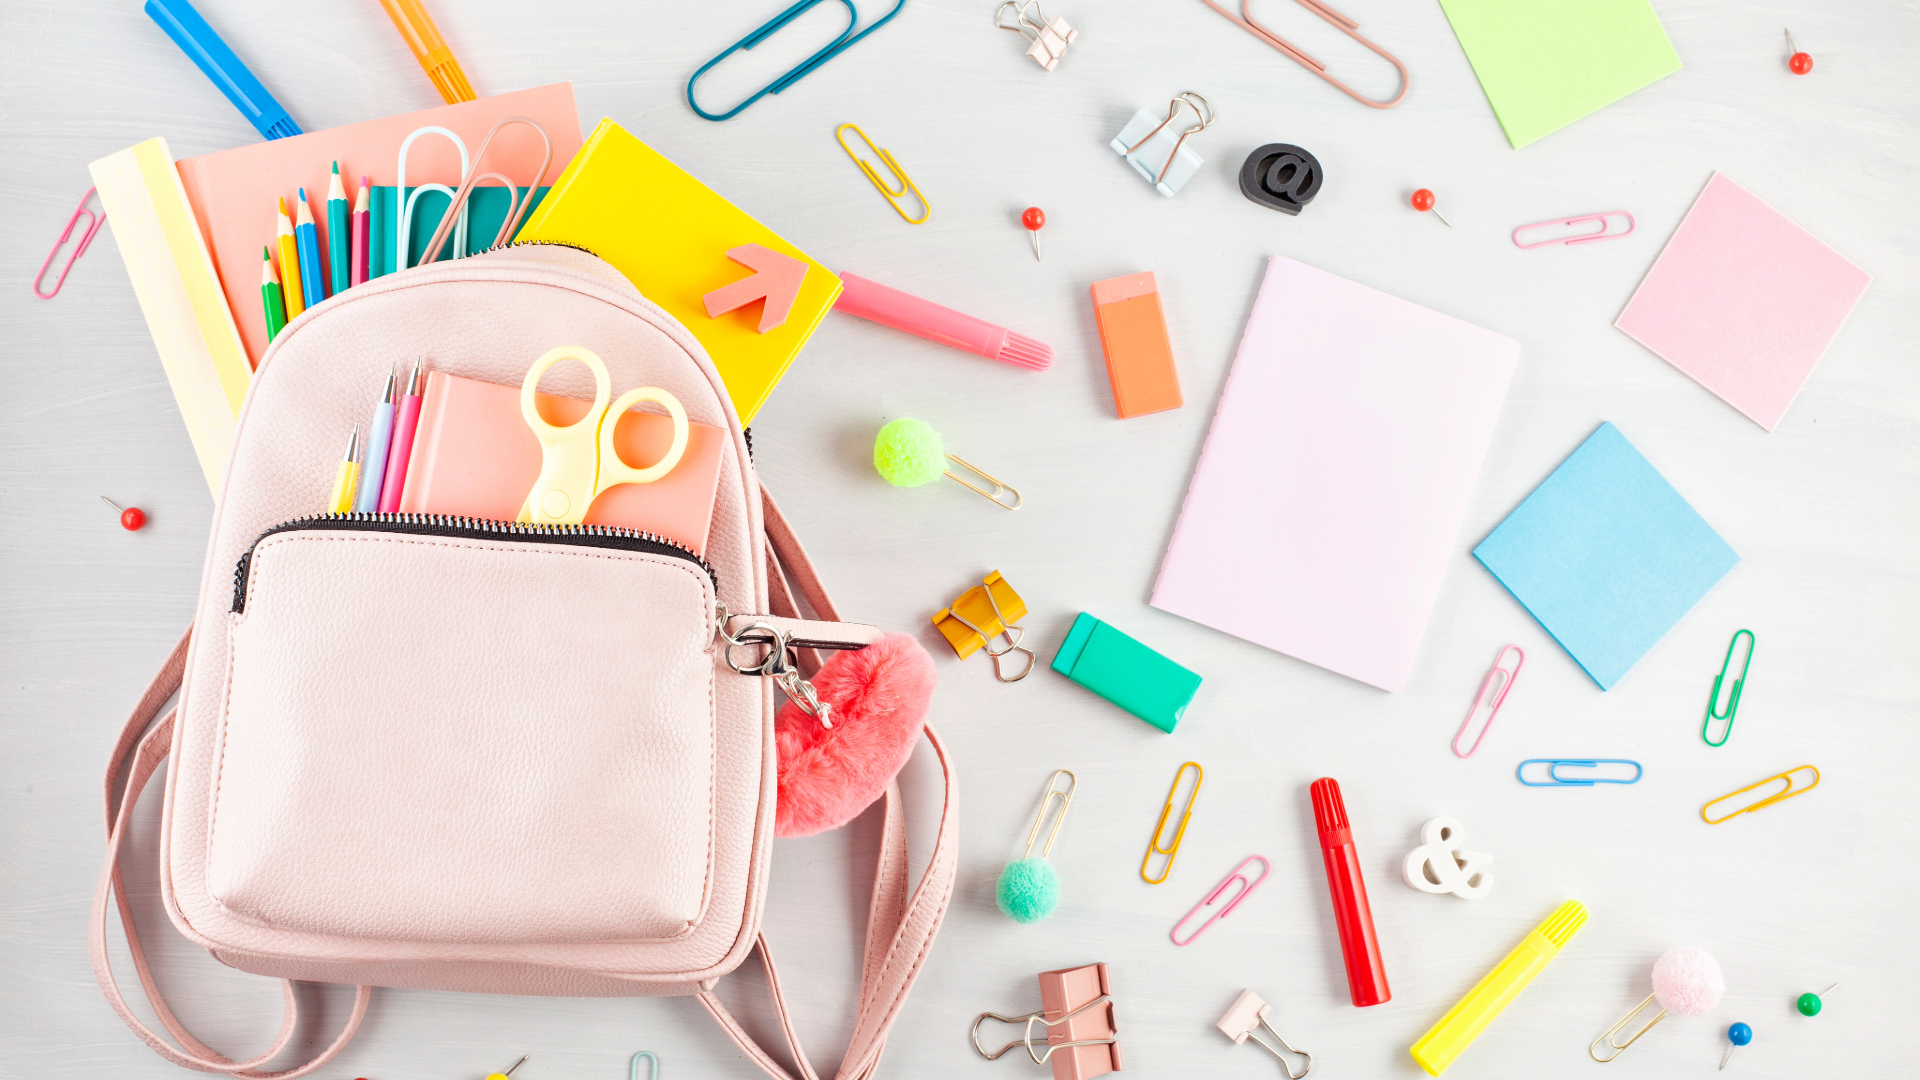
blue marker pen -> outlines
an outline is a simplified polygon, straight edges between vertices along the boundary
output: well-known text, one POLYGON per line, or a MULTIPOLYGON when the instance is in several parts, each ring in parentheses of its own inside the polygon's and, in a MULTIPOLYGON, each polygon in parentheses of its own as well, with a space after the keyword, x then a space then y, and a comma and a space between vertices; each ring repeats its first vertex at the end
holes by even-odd
POLYGON ((356 512, 371 513, 378 511, 393 429, 396 380, 394 372, 390 369, 383 395, 374 412, 367 447, 366 461, 354 508, 356 512))
POLYGON ((298 192, 295 233, 303 286, 308 307, 313 306, 331 295, 324 273, 316 226, 303 187, 298 192))
POLYGON ((302 134, 301 130, 190 4, 185 0, 146 0, 144 10, 188 56, 263 136, 269 140, 302 134))

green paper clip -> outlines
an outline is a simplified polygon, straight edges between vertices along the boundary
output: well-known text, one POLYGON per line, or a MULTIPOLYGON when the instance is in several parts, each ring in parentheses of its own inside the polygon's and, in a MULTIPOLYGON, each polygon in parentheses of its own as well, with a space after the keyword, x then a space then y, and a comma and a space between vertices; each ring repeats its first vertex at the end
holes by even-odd
POLYGON ((1721 747, 1729 739, 1745 679, 1757 641, 1750 630, 1742 629, 1733 634, 1721 671, 1713 681, 1707 711, 1701 729, 1701 737, 1709 747, 1721 747), (1717 711, 1721 688, 1731 665, 1731 660, 1741 635, 1746 635, 1749 645, 1740 675, 1734 679, 1724 715, 1717 711), (1714 741, 1708 735, 1710 724, 1715 720, 1725 721, 1727 726, 1720 740, 1714 741))

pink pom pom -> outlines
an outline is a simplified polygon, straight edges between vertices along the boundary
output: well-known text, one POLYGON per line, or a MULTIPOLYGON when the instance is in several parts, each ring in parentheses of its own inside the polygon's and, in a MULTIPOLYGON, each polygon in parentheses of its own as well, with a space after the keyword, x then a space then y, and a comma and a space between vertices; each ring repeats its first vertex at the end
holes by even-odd
POLYGON ((1666 952, 1657 960, 1652 973, 1653 990, 1659 1005, 1665 1010, 1678 1016, 1693 1017, 1705 1014, 1717 1006, 1725 990, 1725 981, 1720 967, 1708 953, 1694 947, 1677 947, 1666 952))
POLYGON ((911 635, 893 633, 864 649, 834 653, 811 681, 820 699, 831 706, 831 729, 790 702, 782 707, 774 723, 778 758, 778 799, 775 836, 785 838, 809 836, 847 824, 880 797, 907 760, 925 723, 936 678, 933 660, 911 635))

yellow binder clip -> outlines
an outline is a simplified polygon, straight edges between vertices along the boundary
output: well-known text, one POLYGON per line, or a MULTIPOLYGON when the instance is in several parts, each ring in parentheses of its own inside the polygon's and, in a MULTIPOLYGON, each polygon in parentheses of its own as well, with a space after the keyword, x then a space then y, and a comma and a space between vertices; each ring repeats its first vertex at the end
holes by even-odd
POLYGON ((1028 613, 1025 603, 999 573, 995 571, 933 616, 932 621, 962 661, 983 648, 993 660, 996 676, 1003 682, 1017 682, 1031 672, 1037 660, 1035 653, 1020 646, 1025 630, 1016 623, 1028 613), (1025 653, 1029 660, 1017 675, 1007 676, 1001 658, 1012 652, 1025 653))
POLYGON ((669 473, 679 462, 688 443, 689 425, 684 408, 670 392, 653 386, 631 389, 609 406, 610 376, 598 355, 582 347, 564 346, 548 351, 531 366, 523 381, 520 411, 542 446, 542 468, 522 507, 518 521, 540 524, 581 524, 593 501, 603 490, 624 483, 650 483, 669 473), (577 360, 590 369, 596 382, 593 406, 579 421, 564 427, 552 425, 538 411, 536 397, 537 384, 548 369, 562 360, 577 360), (672 445, 658 463, 637 469, 621 459, 613 441, 618 419, 642 400, 656 402, 666 408, 674 425, 672 445))
POLYGON ((836 139, 844 150, 902 218, 909 224, 922 224, 931 218, 931 204, 903 171, 888 151, 875 145, 856 124, 844 123, 836 129, 836 139), (851 128, 890 172, 899 185, 897 189, 883 181, 876 169, 858 155, 845 139, 844 132, 851 128), (910 190, 924 208, 919 218, 909 217, 900 205, 900 201, 910 190))

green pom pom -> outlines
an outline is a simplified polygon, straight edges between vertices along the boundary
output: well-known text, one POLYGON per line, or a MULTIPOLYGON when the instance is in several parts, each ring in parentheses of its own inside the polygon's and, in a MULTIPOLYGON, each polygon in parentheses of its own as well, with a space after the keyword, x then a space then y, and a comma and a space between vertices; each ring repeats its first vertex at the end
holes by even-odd
POLYGON ((900 418, 887 423, 878 433, 874 447, 874 463, 877 470, 891 485, 907 487, 916 487, 938 479, 945 471, 945 450, 939 434, 927 423, 913 418, 900 418))
POLYGON ((1044 858, 1024 858, 1007 864, 997 881, 996 898, 998 907, 1006 915, 1020 923, 1032 923, 1050 917, 1059 901, 1060 885, 1057 872, 1044 858))

